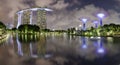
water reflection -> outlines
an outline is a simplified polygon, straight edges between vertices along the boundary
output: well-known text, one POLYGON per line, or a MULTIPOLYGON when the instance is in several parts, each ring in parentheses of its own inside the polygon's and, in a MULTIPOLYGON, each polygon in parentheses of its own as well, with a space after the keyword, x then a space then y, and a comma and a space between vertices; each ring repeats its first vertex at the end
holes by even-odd
POLYGON ((37 57, 42 57, 45 53, 45 52, 46 38, 45 40, 46 37, 45 36, 33 35, 23 35, 15 34, 13 38, 11 39, 14 40, 15 45, 14 43, 15 50, 18 54, 18 55, 22 56, 26 56, 37 57))
MULTIPOLYGON (((100 55, 102 54, 103 55, 107 55, 107 54, 111 55, 119 53, 119 47, 120 45, 116 43, 119 43, 113 40, 117 38, 108 37, 104 38, 106 37, 95 38, 97 37, 93 38, 86 37, 74 36, 68 35, 64 33, 62 34, 55 34, 49 33, 51 34, 34 35, 18 35, 20 34, 9 35, 9 37, 7 41, 6 40, 6 44, 12 46, 16 53, 20 56, 28 56, 37 58, 38 57, 45 57, 47 58, 57 54, 62 55, 67 55, 80 56, 85 58, 86 59, 94 59, 100 55)), ((119 39, 118 37, 117 39, 119 39)), ((3 45, 5 45, 4 43, 3 45)))
MULTIPOLYGON (((11 61, 11 55, 9 55, 7 54, 12 54, 12 58, 13 57, 16 56, 17 58, 15 60, 19 58, 23 59, 22 61, 28 62, 30 64, 26 64, 24 63, 20 65, 30 65, 31 63, 31 62, 35 64, 39 59, 44 59, 44 62, 50 60, 49 62, 55 61, 54 62, 54 63, 50 65, 57 65, 57 64, 62 65, 118 65, 120 62, 120 51, 119 53, 120 46, 119 42, 120 38, 108 37, 98 37, 100 38, 92 37, 93 38, 88 37, 74 36, 68 35, 64 33, 62 34, 57 34, 47 33, 49 34, 31 35, 25 35, 13 34, 9 34, 7 41, 4 41, 4 44, 0 45, 4 48, 0 48, 0 51, 2 55, 0 55, 0 59, 1 61, 1 56, 3 56, 2 61, 5 56, 5 62, 8 59, 10 59, 11 61), (7 50, 7 47, 9 52, 10 50, 10 53, 6 53, 7 51, 3 53, 1 50, 5 50, 5 47, 7 50), (31 59, 27 59, 31 57, 33 58, 31 59), (8 48, 9 46, 10 48, 8 48), (56 64, 54 64, 55 62, 56 64), (110 63, 111 62, 113 63, 110 63)), ((37 64, 40 65, 46 65, 44 64, 37 64)), ((0 65, 4 65, 6 64, 2 64, 0 65)), ((20 63, 21 62, 21 59, 20 59, 20 63)), ((19 65, 17 64, 16 64, 14 65, 19 65)), ((41 62, 43 62, 42 60, 41 62)), ((13 65, 12 63, 11 65, 13 65)), ((48 63, 47 65, 49 65, 48 63)))
POLYGON ((82 40, 81 44, 82 42, 82 48, 85 48, 83 49, 87 48, 87 42, 86 37, 81 37, 81 42, 82 40))
POLYGON ((97 40, 97 44, 98 48, 97 46, 97 52, 100 53, 104 53, 105 50, 103 46, 103 39, 102 36, 100 40, 97 40))
POLYGON ((16 38, 17 38, 17 46, 18 50, 17 50, 19 55, 23 56, 23 53, 20 41, 18 39, 18 34, 16 38))

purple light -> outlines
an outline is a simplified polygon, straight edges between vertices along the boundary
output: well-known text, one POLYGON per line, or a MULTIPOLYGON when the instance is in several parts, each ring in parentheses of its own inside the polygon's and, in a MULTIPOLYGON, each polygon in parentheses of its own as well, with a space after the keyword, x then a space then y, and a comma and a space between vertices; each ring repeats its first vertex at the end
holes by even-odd
POLYGON ((98 22, 100 22, 96 20, 92 22, 95 24, 95 28, 99 27, 98 26, 98 22))
POLYGON ((105 52, 103 48, 98 48, 97 52, 100 53, 104 53, 105 52))
POLYGON ((98 24, 98 21, 96 20, 92 22, 95 24, 98 24))
POLYGON ((99 13, 98 12, 97 17, 101 18, 101 19, 105 17, 105 14, 103 13, 99 13))
POLYGON ((85 44, 81 46, 83 47, 82 48, 86 49, 87 47, 87 45, 85 44))
POLYGON ((83 28, 81 29, 86 30, 86 22, 89 20, 86 18, 81 18, 79 19, 83 22, 83 26, 82 24, 83 28))
POLYGON ((89 20, 85 18, 82 18, 81 21, 85 23, 89 20))

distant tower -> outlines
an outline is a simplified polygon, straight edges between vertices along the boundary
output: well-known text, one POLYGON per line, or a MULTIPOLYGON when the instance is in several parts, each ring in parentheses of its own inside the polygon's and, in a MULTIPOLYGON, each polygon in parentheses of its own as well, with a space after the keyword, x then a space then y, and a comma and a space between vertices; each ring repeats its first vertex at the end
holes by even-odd
POLYGON ((31 12, 28 10, 29 11, 24 11, 23 14, 22 18, 23 18, 22 24, 29 24, 30 20, 30 16, 31 12))
POLYGON ((44 10, 38 10, 37 13, 37 24, 41 29, 45 29, 46 27, 46 11, 44 10))

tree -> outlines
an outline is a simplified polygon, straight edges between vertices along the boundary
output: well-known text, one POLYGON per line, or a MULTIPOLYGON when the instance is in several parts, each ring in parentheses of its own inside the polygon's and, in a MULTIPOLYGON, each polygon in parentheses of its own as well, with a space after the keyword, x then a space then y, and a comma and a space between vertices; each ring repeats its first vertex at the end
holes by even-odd
POLYGON ((18 29, 20 32, 29 33, 34 32, 32 33, 36 32, 39 32, 40 29, 39 26, 35 25, 25 24, 21 25, 18 27, 18 29))
POLYGON ((0 20, 0 28, 4 28, 5 29, 6 28, 5 24, 3 24, 0 20))

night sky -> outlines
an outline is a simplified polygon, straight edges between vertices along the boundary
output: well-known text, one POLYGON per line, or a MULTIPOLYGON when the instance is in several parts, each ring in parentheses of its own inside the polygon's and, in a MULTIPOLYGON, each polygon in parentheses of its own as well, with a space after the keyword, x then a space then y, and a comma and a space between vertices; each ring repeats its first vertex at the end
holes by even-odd
POLYGON ((104 24, 109 23, 107 24, 112 23, 120 24, 120 0, 0 0, 0 20, 6 24, 6 25, 9 24, 9 25, 14 23, 14 15, 16 11, 17 13, 17 11, 22 9, 31 8, 36 6, 41 7, 46 7, 50 8, 54 10, 53 12, 49 12, 47 15, 47 24, 48 28, 55 29, 66 29, 70 27, 77 27, 81 24, 82 24, 80 20, 79 22, 79 18, 84 17, 90 18, 89 19, 89 20, 87 24, 88 28, 89 27, 93 25, 91 22, 93 20, 97 20, 99 19, 95 17, 95 13, 101 11, 106 13, 107 15, 107 17, 103 19, 103 22, 104 24))

